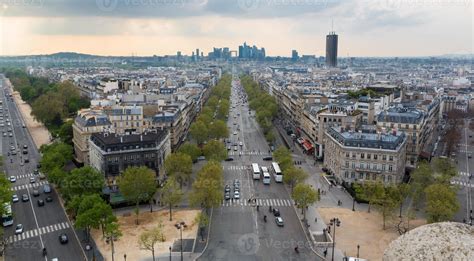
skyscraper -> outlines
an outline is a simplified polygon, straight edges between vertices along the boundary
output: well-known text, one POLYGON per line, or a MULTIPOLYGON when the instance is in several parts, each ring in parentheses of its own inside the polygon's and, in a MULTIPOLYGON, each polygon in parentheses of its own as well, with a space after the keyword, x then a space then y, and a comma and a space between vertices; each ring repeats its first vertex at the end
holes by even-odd
POLYGON ((326 37, 326 66, 329 67, 336 67, 337 65, 337 56, 338 40, 338 36, 334 31, 329 33, 326 37))
POLYGON ((299 59, 299 55, 297 51, 298 50, 292 50, 292 61, 297 61, 299 59))

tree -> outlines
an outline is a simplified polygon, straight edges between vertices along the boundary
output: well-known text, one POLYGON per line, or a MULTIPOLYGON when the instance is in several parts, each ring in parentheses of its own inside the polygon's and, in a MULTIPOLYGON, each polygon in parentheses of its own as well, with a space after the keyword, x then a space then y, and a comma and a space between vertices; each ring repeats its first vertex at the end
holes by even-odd
POLYGON ((153 259, 153 261, 155 261, 155 244, 159 242, 165 242, 165 238, 161 226, 156 226, 158 227, 153 228, 150 230, 145 231, 139 236, 138 243, 141 249, 143 249, 151 251, 153 259))
POLYGON ((295 186, 295 187, 292 193, 292 197, 299 208, 301 208, 304 219, 306 220, 305 213, 306 215, 306 208, 310 205, 314 203, 319 200, 319 196, 317 192, 309 185, 307 184, 300 183, 295 186))
POLYGON ((165 169, 168 176, 172 176, 179 182, 181 187, 182 187, 183 182, 189 179, 192 173, 192 158, 188 155, 183 153, 177 152, 178 153, 173 153, 168 156, 165 160, 165 169))
POLYGON ((283 176, 283 182, 286 184, 290 185, 292 192, 296 184, 303 182, 309 175, 302 169, 293 166, 287 169, 286 169, 285 173, 283 176))
POLYGON ((460 205, 456 197, 456 192, 454 188, 448 185, 442 184, 432 184, 425 189, 426 197, 426 207, 425 211, 427 215, 427 219, 429 223, 448 221, 452 219, 455 214, 459 209, 460 205))
POLYGON ((32 110, 31 114, 33 115, 35 119, 43 123, 47 126, 55 125, 59 125, 62 123, 62 119, 65 115, 65 111, 63 109, 63 103, 56 93, 49 92, 46 94, 41 96, 32 103, 32 110))
POLYGON ((424 189, 433 183, 434 179, 432 174, 432 170, 428 162, 424 161, 419 162, 417 168, 412 172, 411 177, 411 195, 413 198, 415 205, 419 206, 424 199, 424 189))
POLYGON ((66 163, 72 159, 73 149, 70 145, 60 142, 55 142, 49 145, 44 145, 40 148, 41 154, 42 152, 42 157, 40 161, 42 170, 47 173, 51 171, 56 168, 62 169, 66 164, 66 163))
POLYGON ((58 131, 58 134, 62 142, 72 145, 74 143, 72 142, 73 136, 73 130, 72 126, 74 122, 73 120, 68 120, 61 125, 58 131))
POLYGON ((140 224, 138 219, 139 215, 139 203, 143 201, 149 201, 156 191, 156 175, 154 171, 146 167, 142 166, 143 167, 130 167, 125 170, 121 176, 118 181, 119 188, 123 196, 129 201, 135 203, 136 207, 135 209, 136 217, 136 225, 140 224))
POLYGON ((293 167, 293 162, 292 158, 291 153, 287 148, 283 146, 279 146, 273 153, 273 157, 279 164, 282 170, 282 171, 286 171, 288 168, 293 167))
POLYGON ((60 185, 61 191, 66 199, 69 199, 76 195, 79 196, 83 195, 98 194, 102 193, 103 188, 105 183, 102 174, 92 167, 90 166, 86 166, 76 169, 72 170, 71 173, 64 178, 63 184, 60 185))
MULTIPOLYGON (((101 216, 101 212, 98 208, 100 204, 105 204, 98 194, 91 194, 93 195, 81 196, 77 196, 73 206, 77 208, 77 213, 75 225, 77 228, 84 229, 86 232, 88 240, 90 239, 90 232, 91 228, 99 228, 101 216)), ((110 214, 112 214, 111 209, 110 210, 110 214)))
POLYGON ((222 167, 219 162, 214 161, 210 161, 205 164, 199 172, 198 171, 197 177, 192 186, 192 189, 189 195, 189 200, 191 205, 198 207, 203 207, 207 209, 219 206, 223 199, 223 193, 222 195, 223 185, 223 172, 222 167))
POLYGON ((203 148, 203 153, 208 160, 212 160, 221 161, 227 158, 227 150, 224 144, 221 142, 214 140, 210 140, 203 148))
POLYGON ((201 150, 197 145, 192 143, 187 142, 180 146, 180 147, 178 151, 179 152, 186 154, 190 156, 192 160, 192 162, 195 162, 200 155, 202 154, 201 150))
POLYGON ((191 124, 189 132, 191 136, 197 143, 197 144, 201 144, 208 140, 208 131, 207 127, 204 123, 200 121, 197 121, 192 124, 191 124))
POLYGON ((13 194, 13 193, 10 186, 11 183, 10 182, 4 175, 4 173, 0 173, 0 216, 2 215, 4 211, 5 211, 3 207, 4 203, 11 202, 11 201, 13 194))
POLYGON ((119 223, 113 222, 112 222, 105 227, 105 237, 110 241, 111 245, 111 247, 112 261, 114 261, 114 255, 115 251, 114 246, 114 241, 121 237, 122 235, 122 233, 118 224, 119 223))
POLYGON ((178 185, 175 179, 172 177, 167 180, 165 184, 161 190, 161 198, 162 202, 166 205, 169 205, 170 217, 170 221, 172 221, 172 207, 177 204, 182 200, 184 194, 178 185))
POLYGON ((204 241, 204 236, 203 232, 204 230, 208 225, 210 221, 208 215, 204 212, 201 211, 196 217, 195 219, 195 223, 197 223, 199 228, 199 232, 201 237, 201 241, 204 241))
POLYGON ((397 187, 392 185, 384 187, 381 183, 378 184, 382 185, 378 188, 379 192, 377 197, 375 200, 375 207, 378 209, 382 216, 383 220, 383 228, 385 231, 386 225, 386 220, 391 217, 392 217, 396 208, 398 204, 399 198, 397 187))
POLYGON ((209 132, 209 137, 213 139, 217 139, 224 138, 228 137, 229 134, 227 126, 225 122, 221 120, 215 120, 210 124, 208 128, 209 132))
POLYGON ((67 176, 67 173, 62 169, 57 167, 47 173, 48 178, 49 182, 56 184, 57 188, 61 188, 61 186, 65 183, 64 181, 67 176))

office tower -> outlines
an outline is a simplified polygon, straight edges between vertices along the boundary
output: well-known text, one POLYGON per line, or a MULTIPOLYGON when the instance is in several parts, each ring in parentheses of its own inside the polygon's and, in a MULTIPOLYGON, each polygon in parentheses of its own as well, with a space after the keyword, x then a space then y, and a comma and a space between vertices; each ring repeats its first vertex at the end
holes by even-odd
POLYGON ((199 58, 199 56, 200 52, 198 47, 196 50, 196 60, 200 59, 199 58))
POLYGON ((300 58, 299 57, 297 50, 292 50, 292 54, 291 58, 292 56, 292 61, 296 61, 300 58))
POLYGON ((336 67, 337 65, 337 56, 338 40, 338 36, 334 31, 329 33, 326 37, 326 66, 329 67, 336 67))

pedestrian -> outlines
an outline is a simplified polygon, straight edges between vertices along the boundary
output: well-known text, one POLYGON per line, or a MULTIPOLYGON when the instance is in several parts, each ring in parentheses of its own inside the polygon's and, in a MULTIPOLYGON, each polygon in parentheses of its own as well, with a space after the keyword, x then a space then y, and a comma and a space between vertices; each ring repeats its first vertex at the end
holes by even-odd
POLYGON ((315 217, 315 223, 317 223, 317 217, 315 217))
POLYGON ((327 256, 327 252, 328 252, 326 248, 323 252, 325 258, 327 256))

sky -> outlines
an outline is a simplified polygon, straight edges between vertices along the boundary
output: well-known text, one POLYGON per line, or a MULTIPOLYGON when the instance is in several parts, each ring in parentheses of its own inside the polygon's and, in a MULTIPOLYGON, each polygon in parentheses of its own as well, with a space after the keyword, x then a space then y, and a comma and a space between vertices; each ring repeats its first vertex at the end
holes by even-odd
POLYGON ((189 56, 197 47, 206 54, 214 47, 228 47, 235 51, 245 40, 247 44, 265 47, 268 56, 291 56, 291 50, 296 49, 300 54, 325 55, 325 35, 332 30, 339 34, 339 57, 376 56, 424 56, 450 54, 472 54, 474 45, 473 26, 473 0, 0 0, 0 55, 20 55, 47 54, 59 52, 76 52, 101 55, 172 55, 179 51, 189 56))

